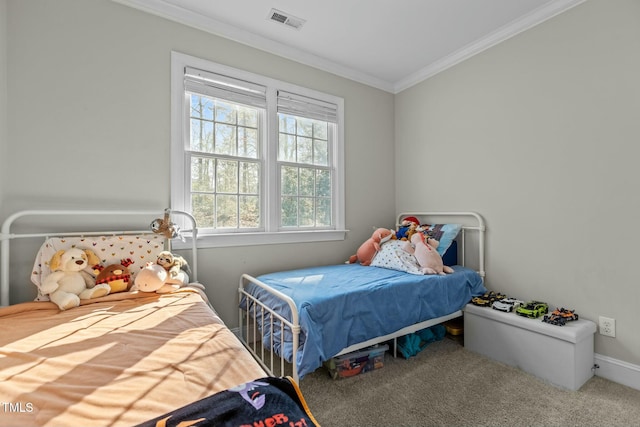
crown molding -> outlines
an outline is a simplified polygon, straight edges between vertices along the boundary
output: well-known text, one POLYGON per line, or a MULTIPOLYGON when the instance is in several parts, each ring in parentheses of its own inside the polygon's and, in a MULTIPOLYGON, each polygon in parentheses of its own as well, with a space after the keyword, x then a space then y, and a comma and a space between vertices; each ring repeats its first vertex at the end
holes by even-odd
POLYGON ((396 94, 413 86, 469 58, 580 4, 587 0, 559 0, 551 1, 541 7, 459 50, 396 82, 390 82, 342 65, 310 53, 255 34, 212 18, 203 16, 161 0, 112 0, 112 1, 237 42, 321 70, 391 93, 396 94))
POLYGON ((560 0, 551 2, 508 24, 491 33, 486 36, 439 60, 395 83, 393 93, 396 94, 429 78, 508 39, 564 12, 582 3, 587 0, 560 0))

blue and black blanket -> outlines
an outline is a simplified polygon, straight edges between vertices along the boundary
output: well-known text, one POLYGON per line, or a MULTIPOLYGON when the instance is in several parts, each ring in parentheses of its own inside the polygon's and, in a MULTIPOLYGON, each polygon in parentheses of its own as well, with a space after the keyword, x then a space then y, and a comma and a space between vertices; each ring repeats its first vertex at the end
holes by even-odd
POLYGON ((289 377, 264 377, 218 393, 143 423, 136 427, 220 426, 237 427, 273 426, 294 427, 320 427, 311 413, 296 383, 289 377))

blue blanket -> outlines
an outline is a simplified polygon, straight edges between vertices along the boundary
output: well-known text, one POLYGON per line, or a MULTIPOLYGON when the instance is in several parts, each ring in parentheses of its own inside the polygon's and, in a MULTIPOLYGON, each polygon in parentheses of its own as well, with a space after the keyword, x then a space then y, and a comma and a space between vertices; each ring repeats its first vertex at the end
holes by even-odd
MULTIPOLYGON (((358 264, 341 264, 266 274, 258 277, 262 282, 291 297, 295 302, 300 315, 301 336, 299 350, 296 361, 300 377, 317 369, 321 364, 345 348, 377 337, 393 333, 403 328, 420 322, 450 314, 462 308, 475 296, 483 294, 486 290, 478 273, 465 267, 454 266, 455 273, 447 275, 421 276, 383 268, 362 266, 358 264)), ((247 291, 290 319, 290 311, 287 305, 253 284, 247 284, 247 291)), ((274 350, 292 363, 292 352, 290 340, 290 331, 284 331, 287 342, 282 350, 279 344, 280 329, 274 327, 274 350)), ((269 322, 265 321, 262 329, 264 343, 272 342, 269 322)))

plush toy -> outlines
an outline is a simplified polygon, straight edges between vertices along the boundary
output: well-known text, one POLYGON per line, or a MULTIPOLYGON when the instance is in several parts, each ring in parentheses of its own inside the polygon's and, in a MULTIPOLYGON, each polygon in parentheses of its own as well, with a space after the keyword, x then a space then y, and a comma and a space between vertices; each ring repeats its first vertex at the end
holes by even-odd
POLYGON ((164 268, 168 272, 171 279, 176 279, 185 284, 188 280, 188 275, 190 271, 187 261, 181 256, 173 254, 168 251, 163 251, 158 254, 157 260, 157 264, 164 268))
POLYGON ((63 311, 80 305, 80 300, 95 298, 110 294, 110 288, 108 284, 102 284, 96 285, 95 280, 85 269, 89 266, 98 265, 100 260, 92 251, 87 249, 72 248, 68 250, 60 250, 55 253, 49 262, 49 266, 52 272, 43 281, 40 289, 43 295, 49 295, 50 300, 56 304, 63 311))
POLYGON ((410 241, 412 236, 416 231, 420 224, 419 220, 415 216, 410 216, 403 219, 398 228, 396 232, 396 238, 400 240, 405 240, 410 241))
POLYGON ((131 280, 131 275, 128 266, 134 263, 130 258, 121 260, 121 264, 113 264, 106 267, 99 266, 95 268, 100 272, 96 278, 96 284, 107 284, 110 288, 110 293, 120 292, 129 290, 133 284, 131 280))
POLYGON ((374 257, 381 248, 380 245, 385 242, 393 238, 395 235, 394 231, 386 228, 378 228, 373 232, 372 237, 368 239, 360 246, 355 255, 352 255, 349 259, 348 263, 354 263, 358 262, 362 265, 366 266, 370 265, 374 257))
POLYGON ((140 291, 145 292, 168 293, 180 288, 181 284, 169 278, 169 272, 159 265, 152 262, 148 262, 147 265, 138 272, 134 280, 135 288, 140 291))
POLYGON ((180 236, 179 229, 171 220, 169 210, 165 210, 164 217, 153 220, 150 226, 151 230, 155 233, 164 235, 167 239, 172 239, 180 236))
POLYGON ((425 236, 423 233, 418 232, 412 235, 411 243, 405 242, 403 249, 408 252, 414 255, 424 274, 432 275, 434 274, 438 274, 442 275, 455 272, 452 268, 443 264, 442 258, 436 249, 440 243, 436 240, 425 236))

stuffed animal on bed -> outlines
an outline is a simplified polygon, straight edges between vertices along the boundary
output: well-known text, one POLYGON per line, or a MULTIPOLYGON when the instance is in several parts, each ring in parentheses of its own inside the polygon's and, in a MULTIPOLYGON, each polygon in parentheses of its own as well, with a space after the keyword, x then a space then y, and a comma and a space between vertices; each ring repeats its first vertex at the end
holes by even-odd
POLYGON ((155 218, 150 225, 151 230, 155 233, 163 235, 168 239, 172 239, 178 237, 182 238, 179 228, 171 220, 170 215, 170 211, 166 210, 163 218, 155 218))
POLYGON ((133 284, 131 280, 131 274, 128 268, 134 262, 129 258, 121 260, 121 264, 112 264, 105 267, 99 266, 95 269, 99 270, 99 274, 96 278, 96 284, 107 284, 110 288, 110 293, 121 292, 130 290, 130 289, 133 284))
POLYGON ((375 256, 381 250, 381 244, 395 237, 395 232, 392 230, 384 228, 378 228, 373 232, 372 237, 368 239, 360 246, 355 255, 352 255, 349 259, 348 263, 354 263, 358 262, 362 265, 369 266, 375 256))
POLYGON ((188 275, 190 271, 187 261, 183 257, 174 254, 169 251, 163 251, 158 254, 157 260, 157 264, 164 268, 168 272, 171 279, 175 279, 185 283, 188 281, 188 275))
POLYGON ((428 237, 419 232, 414 234, 411 239, 411 243, 407 242, 404 244, 403 249, 407 252, 413 254, 425 275, 430 275, 441 274, 439 275, 449 274, 455 272, 450 266, 444 266, 442 258, 437 251, 439 243, 437 240, 428 237))
POLYGON ((420 224, 419 220, 415 216, 410 216, 403 219, 398 228, 396 232, 396 238, 400 240, 406 240, 410 241, 412 236, 416 231, 420 224))
POLYGON ((148 262, 147 265, 138 272, 134 280, 134 289, 145 292, 168 293, 180 288, 182 283, 177 282, 177 280, 169 278, 169 272, 161 266, 152 262, 148 262))
POLYGON ((67 250, 60 250, 55 253, 49 262, 49 267, 52 272, 43 280, 40 289, 43 295, 48 295, 50 300, 56 304, 63 311, 80 305, 80 300, 90 299, 100 297, 110 293, 110 288, 108 284, 102 284, 96 285, 94 277, 84 270, 88 267, 99 264, 100 260, 91 250, 87 249, 72 248, 67 250))

